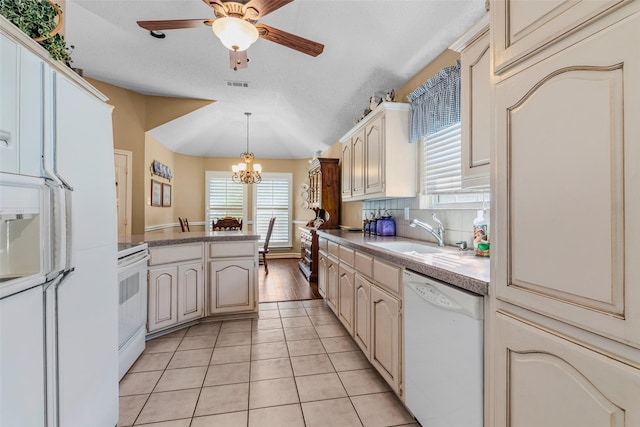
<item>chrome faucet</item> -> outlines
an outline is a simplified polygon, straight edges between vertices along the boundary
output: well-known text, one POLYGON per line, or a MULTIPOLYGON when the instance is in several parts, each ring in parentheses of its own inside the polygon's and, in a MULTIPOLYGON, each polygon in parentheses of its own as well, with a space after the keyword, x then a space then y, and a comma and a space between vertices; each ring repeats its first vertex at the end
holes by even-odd
POLYGON ((443 225, 439 219, 437 219, 436 214, 433 212, 432 217, 434 221, 437 225, 437 230, 430 225, 426 223, 422 222, 415 218, 408 224, 412 227, 420 226, 422 228, 426 230, 434 236, 437 240, 439 246, 445 246, 444 240, 445 230, 443 225))

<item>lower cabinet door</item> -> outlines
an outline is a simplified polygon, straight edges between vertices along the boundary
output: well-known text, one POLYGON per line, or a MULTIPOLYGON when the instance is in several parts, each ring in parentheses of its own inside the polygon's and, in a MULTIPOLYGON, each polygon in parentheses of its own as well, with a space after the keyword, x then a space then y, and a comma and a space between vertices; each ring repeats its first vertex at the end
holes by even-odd
POLYGON ((203 317, 204 311, 204 291, 203 268, 203 263, 200 261, 188 264, 183 264, 178 266, 178 310, 177 314, 179 323, 196 319, 203 317))
POLYGON ((328 261, 327 268, 326 280, 327 284, 327 296, 326 300, 329 307, 337 316, 338 313, 338 300, 339 296, 338 292, 339 270, 339 263, 337 259, 335 261, 332 257, 328 257, 327 260, 328 261))
POLYGON ((355 281, 354 312, 353 333, 354 339, 369 360, 371 357, 370 345, 371 335, 371 284, 359 274, 355 274, 355 281))
POLYGON ((371 348, 371 356, 370 360, 372 364, 389 384, 396 393, 400 394, 400 301, 396 298, 390 295, 374 286, 371 286, 371 325, 372 329, 371 348))
POLYGON ((339 294, 338 303, 338 317, 344 326, 351 335, 353 334, 354 303, 355 281, 355 271, 344 264, 340 263, 339 268, 338 290, 339 294))
POLYGON ((326 289, 327 285, 327 255, 321 251, 319 252, 318 275, 318 292, 323 298, 327 297, 326 289))
POLYGON ((505 313, 498 312, 495 319, 495 353, 494 379, 496 418, 490 425, 527 427, 558 426, 602 427, 609 426, 640 426, 640 370, 553 333, 548 330, 505 313))
POLYGON ((210 313, 215 314, 219 313, 258 310, 255 296, 256 270, 256 261, 253 259, 237 260, 218 260, 209 262, 210 274, 209 282, 210 288, 210 313))
POLYGON ((149 269, 148 310, 148 332, 152 332, 161 329, 177 324, 178 321, 176 300, 177 302, 178 272, 177 267, 154 268, 149 269))

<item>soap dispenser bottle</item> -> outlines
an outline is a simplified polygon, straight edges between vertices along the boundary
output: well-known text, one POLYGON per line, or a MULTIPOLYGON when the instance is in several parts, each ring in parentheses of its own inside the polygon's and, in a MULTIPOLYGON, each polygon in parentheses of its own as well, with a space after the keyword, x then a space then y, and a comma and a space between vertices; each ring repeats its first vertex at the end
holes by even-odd
POLYGON ((473 229, 474 237, 473 244, 475 255, 489 257, 490 255, 490 247, 488 229, 488 221, 484 218, 484 214, 483 210, 477 210, 477 216, 473 222, 473 229))

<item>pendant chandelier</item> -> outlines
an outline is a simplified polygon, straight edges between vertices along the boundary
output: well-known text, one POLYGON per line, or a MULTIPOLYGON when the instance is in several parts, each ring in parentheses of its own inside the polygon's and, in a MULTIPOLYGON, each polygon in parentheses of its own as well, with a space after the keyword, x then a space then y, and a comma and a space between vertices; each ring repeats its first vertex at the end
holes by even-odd
POLYGON ((249 120, 250 112, 243 113, 247 116, 247 147, 246 152, 243 152, 240 156, 242 162, 232 166, 233 173, 232 178, 233 182, 247 184, 260 183, 262 179, 260 174, 262 171, 261 165, 253 163, 255 157, 253 153, 249 151, 249 120))

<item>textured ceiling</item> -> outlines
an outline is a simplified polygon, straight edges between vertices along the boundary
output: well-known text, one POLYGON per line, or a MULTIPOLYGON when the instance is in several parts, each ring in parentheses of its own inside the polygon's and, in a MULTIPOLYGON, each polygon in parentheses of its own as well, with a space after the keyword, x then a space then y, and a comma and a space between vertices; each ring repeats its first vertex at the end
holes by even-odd
POLYGON ((423 68, 484 14, 484 0, 401 0, 387 1, 297 0, 264 17, 260 22, 324 44, 324 52, 315 58, 261 39, 249 48, 248 55, 251 61, 247 70, 234 71, 229 68, 228 52, 208 27, 166 31, 166 39, 155 39, 135 23, 140 20, 214 18, 213 11, 200 0, 144 0, 126 1, 104 0, 66 0, 66 37, 69 45, 75 45, 73 67, 82 68, 87 76, 144 94, 215 100, 216 102, 151 130, 151 135, 173 151, 196 156, 236 157, 246 146, 246 110, 253 113, 250 120, 250 149, 260 158, 309 158, 317 150, 325 150, 353 126, 353 121, 367 106, 370 95, 381 96, 392 88, 398 88, 423 68), (249 82, 249 87, 229 87, 227 81, 249 82))

